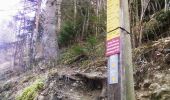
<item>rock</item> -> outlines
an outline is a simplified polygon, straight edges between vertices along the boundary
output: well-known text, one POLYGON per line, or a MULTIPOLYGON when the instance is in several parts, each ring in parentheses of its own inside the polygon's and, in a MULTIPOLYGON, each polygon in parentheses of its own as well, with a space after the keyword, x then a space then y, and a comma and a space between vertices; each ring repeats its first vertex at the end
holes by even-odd
POLYGON ((165 56, 164 61, 165 59, 165 63, 170 64, 170 53, 169 53, 165 56))
POLYGON ((154 91, 151 96, 151 100, 169 100, 170 96, 170 87, 169 87, 166 85, 165 85, 160 88, 154 91))
POLYGON ((45 90, 41 92, 41 95, 46 96, 47 96, 50 89, 48 88, 45 89, 45 90))
POLYGON ((150 90, 154 90, 160 88, 160 85, 158 83, 154 83, 150 85, 149 88, 150 90))
POLYGON ((37 100, 45 100, 45 97, 41 95, 37 97, 37 100))
POLYGON ((59 74, 58 76, 58 70, 51 70, 53 71, 49 71, 48 75, 47 78, 48 76, 48 81, 54 80, 58 78, 59 74))
POLYGON ((148 80, 144 80, 143 87, 145 89, 149 88, 149 87, 151 84, 150 80, 146 79, 148 80))
POLYGON ((159 80, 159 81, 163 80, 166 75, 165 73, 155 73, 154 76, 155 80, 159 80))
POLYGON ((40 94, 36 97, 37 98, 33 100, 49 100, 49 95, 44 95, 40 94))
POLYGON ((157 66, 153 69, 157 70, 161 69, 161 66, 157 66))
POLYGON ((142 100, 142 98, 149 98, 151 94, 152 93, 146 92, 143 93, 139 95, 140 100, 142 100))
POLYGON ((77 87, 78 85, 78 83, 76 82, 72 84, 73 87, 77 87))
POLYGON ((50 99, 48 100, 62 100, 62 96, 60 96, 56 94, 51 94, 50 99))

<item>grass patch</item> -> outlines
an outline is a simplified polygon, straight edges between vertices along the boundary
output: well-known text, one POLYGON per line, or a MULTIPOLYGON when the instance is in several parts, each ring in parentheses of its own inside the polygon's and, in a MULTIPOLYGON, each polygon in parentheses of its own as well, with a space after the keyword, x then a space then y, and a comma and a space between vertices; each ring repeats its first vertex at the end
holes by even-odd
POLYGON ((44 82, 42 80, 38 80, 36 81, 31 85, 30 86, 25 88, 22 93, 20 97, 19 95, 16 99, 17 100, 34 100, 34 99, 37 95, 40 90, 43 89, 44 85, 44 82))

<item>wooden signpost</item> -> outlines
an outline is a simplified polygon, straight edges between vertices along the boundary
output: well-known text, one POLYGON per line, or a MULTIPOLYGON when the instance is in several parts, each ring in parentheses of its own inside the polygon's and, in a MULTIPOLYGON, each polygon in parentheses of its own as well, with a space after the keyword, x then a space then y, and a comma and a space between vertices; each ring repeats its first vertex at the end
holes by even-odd
POLYGON ((106 49, 106 55, 108 58, 108 100, 135 100, 134 92, 133 73, 132 64, 131 45, 129 31, 129 21, 128 4, 128 0, 107 0, 107 30, 106 49))

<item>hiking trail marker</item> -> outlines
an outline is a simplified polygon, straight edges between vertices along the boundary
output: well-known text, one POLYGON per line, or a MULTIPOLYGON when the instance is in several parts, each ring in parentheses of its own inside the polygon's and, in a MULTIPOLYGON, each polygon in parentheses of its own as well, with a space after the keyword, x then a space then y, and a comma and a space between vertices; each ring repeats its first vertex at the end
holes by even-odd
POLYGON ((106 56, 109 57, 108 64, 108 83, 111 84, 118 83, 118 72, 119 62, 120 46, 120 31, 118 30, 113 30, 116 29, 118 27, 120 27, 120 22, 119 18, 120 14, 119 15, 120 11, 120 1, 118 0, 107 0, 107 31, 106 48, 106 56))

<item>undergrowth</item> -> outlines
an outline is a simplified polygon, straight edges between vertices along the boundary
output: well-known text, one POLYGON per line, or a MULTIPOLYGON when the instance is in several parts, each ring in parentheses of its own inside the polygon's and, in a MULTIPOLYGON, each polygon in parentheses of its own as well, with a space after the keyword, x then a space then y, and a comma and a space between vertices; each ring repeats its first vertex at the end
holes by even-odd
POLYGON ((75 62, 72 60, 76 59, 75 63, 78 64, 80 66, 86 66, 88 62, 89 63, 92 62, 96 59, 101 58, 103 58, 105 49, 104 42, 103 43, 104 39, 104 37, 103 36, 97 37, 92 36, 88 38, 87 37, 86 41, 82 42, 78 44, 75 44, 66 49, 65 50, 61 55, 59 61, 60 64, 70 64, 70 62, 75 62), (85 59, 83 58, 80 57, 85 57, 85 59), (78 61, 77 59, 78 57, 79 59, 78 61))

